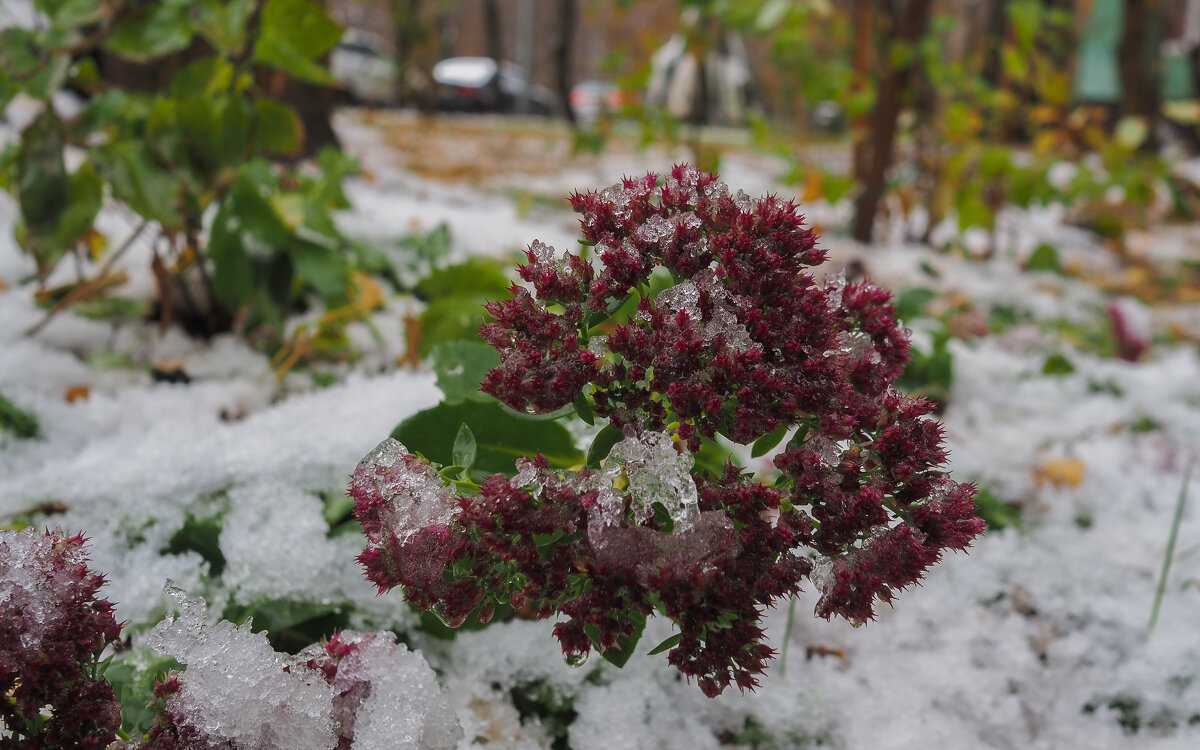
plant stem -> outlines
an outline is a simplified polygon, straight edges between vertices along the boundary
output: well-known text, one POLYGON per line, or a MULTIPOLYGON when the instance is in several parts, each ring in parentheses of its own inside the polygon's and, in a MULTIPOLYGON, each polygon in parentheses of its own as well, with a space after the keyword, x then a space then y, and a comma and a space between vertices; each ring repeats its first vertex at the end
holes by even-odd
POLYGON ((780 668, 779 672, 781 679, 785 675, 787 655, 789 643, 794 621, 795 608, 797 599, 793 596, 790 600, 788 615, 783 642, 781 647, 780 660, 780 668))
POLYGON ((1152 632, 1157 622, 1165 592, 1167 580, 1173 557, 1184 508, 1186 504, 1187 492, 1195 462, 1194 457, 1189 463, 1185 473, 1176 507, 1155 597, 1146 635, 1152 632))

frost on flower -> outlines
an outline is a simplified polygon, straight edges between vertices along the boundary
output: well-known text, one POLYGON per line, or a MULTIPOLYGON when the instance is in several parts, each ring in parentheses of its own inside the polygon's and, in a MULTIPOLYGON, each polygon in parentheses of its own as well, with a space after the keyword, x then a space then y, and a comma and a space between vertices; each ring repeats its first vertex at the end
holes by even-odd
POLYGON ((0 702, 4 732, 0 745, 8 747, 76 747, 88 750, 106 748, 120 726, 120 708, 109 685, 96 675, 95 664, 106 647, 119 639, 121 628, 112 615, 113 603, 95 596, 105 579, 88 568, 83 536, 67 536, 60 530, 41 532, 34 529, 0 531, 0 690, 6 698, 0 702))
POLYGON ((480 333, 498 351, 500 364, 486 375, 481 389, 521 413, 546 413, 580 403, 626 438, 612 447, 598 470, 554 471, 543 457, 517 463, 515 479, 496 474, 467 496, 447 500, 432 467, 391 445, 385 469, 358 470, 351 486, 369 543, 360 559, 381 591, 402 584, 407 599, 452 623, 490 619, 496 606, 508 606, 538 618, 563 615, 554 632, 568 658, 629 649, 646 617, 656 612, 676 623, 680 638, 667 660, 711 697, 730 685, 752 689, 774 651, 761 640, 764 609, 797 592, 818 565, 820 597, 815 614, 862 623, 925 573, 948 550, 965 550, 984 527, 974 513, 974 487, 949 479, 940 425, 928 417, 933 405, 895 391, 911 346, 886 290, 831 273, 819 284, 812 271, 827 258, 794 202, 731 191, 713 175, 682 164, 661 179, 653 174, 571 197, 587 251, 558 253, 538 242, 531 245, 511 299, 486 306, 493 318, 480 333), (720 437, 742 445, 791 433, 774 458, 778 485, 767 484, 729 464, 723 470, 697 465, 691 457, 720 437), (442 515, 416 513, 411 492, 382 499, 374 478, 398 473, 421 476, 442 515), (668 276, 674 284, 652 295, 648 292, 668 276))

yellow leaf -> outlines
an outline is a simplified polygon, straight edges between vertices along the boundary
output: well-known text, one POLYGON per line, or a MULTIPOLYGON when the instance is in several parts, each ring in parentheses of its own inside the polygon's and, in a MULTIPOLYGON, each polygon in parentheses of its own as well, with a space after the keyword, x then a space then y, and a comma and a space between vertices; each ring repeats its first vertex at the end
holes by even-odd
POLYGON ((1035 123, 1040 125, 1047 124, 1057 121, 1061 115, 1058 107, 1047 104, 1039 104, 1032 109, 1030 113, 1030 120, 1035 123))
POLYGON ((1042 155, 1046 155, 1052 153, 1059 143, 1059 133, 1054 130, 1044 130, 1037 133, 1033 141, 1033 150, 1035 154, 1042 155))
POLYGON ((64 399, 69 403, 73 403, 78 400, 87 400, 90 395, 90 387, 86 385, 76 385, 66 389, 64 393, 64 399))
POLYGON ((824 175, 818 170, 811 169, 805 174, 804 189, 801 198, 801 203, 809 203, 818 200, 823 196, 822 187, 824 175))
POLYGON ((108 241, 106 236, 93 228, 89 228, 86 232, 83 238, 87 246, 90 258, 94 261, 98 261, 108 247, 108 241))
POLYGON ((370 312, 382 306, 383 302, 383 293, 381 288, 374 278, 364 272, 355 272, 352 277, 353 288, 351 292, 351 298, 354 302, 356 307, 364 313, 370 312))
POLYGON ((1075 457, 1059 457, 1045 460, 1042 464, 1034 469, 1034 479, 1036 483, 1041 484, 1049 483, 1057 487, 1077 487, 1082 482, 1086 469, 1084 462, 1075 457))
POLYGON ((0 291, 6 290, 7 286, 7 285, 3 278, 4 277, 0 277, 0 291))

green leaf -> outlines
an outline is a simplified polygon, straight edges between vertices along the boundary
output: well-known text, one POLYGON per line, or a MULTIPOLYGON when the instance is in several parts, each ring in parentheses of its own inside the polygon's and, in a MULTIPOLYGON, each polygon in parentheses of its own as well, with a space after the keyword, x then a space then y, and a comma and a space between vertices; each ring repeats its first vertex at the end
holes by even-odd
POLYGON ((479 388, 486 374, 500 363, 499 355, 492 347, 482 342, 462 339, 441 344, 432 349, 433 367, 439 388, 443 391, 444 401, 452 403, 465 400, 494 401, 493 397, 480 391, 479 388))
POLYGON ((355 505, 355 500, 343 491, 335 491, 323 496, 325 504, 323 515, 326 524, 331 528, 348 519, 355 505))
POLYGON ((177 99, 192 97, 211 97, 227 92, 232 84, 235 73, 234 65, 224 58, 213 56, 200 59, 183 67, 172 77, 169 87, 170 95, 177 99))
POLYGON ((906 322, 924 316, 927 308, 939 296, 936 291, 927 287, 915 287, 904 290, 898 294, 894 305, 897 317, 906 322))
POLYGON ((193 28, 186 5, 168 2, 154 2, 146 5, 116 27, 105 43, 105 47, 113 53, 135 62, 147 62, 184 49, 189 45, 193 34, 193 28))
POLYGON ((316 61, 332 48, 342 36, 342 29, 332 21, 321 6, 309 0, 268 0, 261 14, 261 33, 254 49, 253 60, 280 69, 294 77, 322 84, 335 84, 336 79, 316 61))
POLYGON ((781 426, 774 431, 760 438, 753 443, 751 453, 751 458, 758 458, 768 453, 778 446, 786 436, 788 429, 786 426, 781 426))
POLYGON ((711 478, 718 479, 724 475, 725 466, 733 457, 732 451, 717 441, 706 438, 702 438, 700 451, 694 454, 694 473, 704 474, 711 478))
POLYGON ((68 54, 60 54, 52 57, 33 74, 25 80, 25 92, 35 98, 48 102, 63 86, 68 77, 71 67, 71 60, 68 54))
POLYGON ((21 217, 30 232, 36 234, 47 234, 52 232, 59 218, 69 205, 69 182, 63 158, 64 132, 62 123, 52 108, 48 107, 22 132, 22 144, 17 161, 17 190, 21 205, 21 217))
POLYGON ((487 298, 476 295, 465 295, 434 299, 420 315, 421 335, 418 345, 418 351, 422 356, 426 356, 439 345, 458 340, 476 341, 485 313, 483 305, 487 298))
POLYGON ((775 29, 784 19, 793 6, 792 0, 768 0, 760 9, 755 20, 755 31, 760 34, 769 32, 775 29))
POLYGON ((255 297, 255 268, 245 248, 233 201, 228 199, 222 205, 213 221, 208 247, 208 255, 213 264, 212 280, 217 299, 231 309, 235 310, 251 303, 255 297))
POLYGON ((455 439, 452 450, 452 464, 464 467, 464 471, 469 473, 475 462, 478 446, 471 428, 465 422, 461 424, 455 439))
POLYGON ((994 226, 995 214, 976 189, 964 189, 957 194, 955 199, 958 216, 958 222, 960 230, 965 230, 972 227, 981 227, 989 230, 994 226))
POLYGON ((5 430, 11 432, 19 438, 28 439, 39 437, 40 432, 38 421, 33 415, 19 408, 0 394, 0 430, 5 430))
POLYGON ((896 381, 897 387, 909 393, 941 400, 947 399, 953 384, 953 356, 948 347, 950 336, 949 332, 943 328, 932 335, 932 346, 928 352, 917 349, 913 350, 909 363, 900 377, 896 381))
POLYGON ((223 525, 223 514, 200 517, 188 515, 183 525, 172 537, 162 552, 166 554, 179 555, 189 551, 198 553, 209 565, 209 575, 220 576, 226 567, 226 560, 219 543, 219 538, 223 525))
POLYGON ((493 300, 507 299, 512 284, 505 272, 506 265, 496 259, 480 258, 473 258, 465 262, 436 270, 418 284, 417 292, 419 298, 428 301, 446 297, 472 295, 493 300))
POLYGON ((660 531, 664 534, 671 534, 674 530, 674 519, 663 503, 657 501, 652 503, 651 507, 652 511, 652 517, 655 523, 661 527, 660 531))
POLYGON ((137 213, 146 218, 160 222, 165 230, 182 229, 182 221, 179 215, 179 208, 182 204, 182 184, 158 164, 143 144, 129 141, 120 141, 107 144, 95 152, 97 166, 101 174, 109 183, 114 197, 124 202, 137 213))
POLYGON ((626 619, 633 624, 635 629, 632 636, 619 636, 616 644, 612 647, 601 651, 601 656, 618 668, 623 668, 633 655, 644 630, 646 619, 644 614, 635 610, 626 611, 626 619))
POLYGON ((1076 368, 1064 355, 1056 353, 1048 357, 1045 362, 1042 369, 1043 374, 1054 376, 1064 376, 1074 373, 1076 368))
POLYGON ((595 436, 588 450, 586 464, 587 468, 594 469, 600 468, 601 463, 609 454, 614 446, 625 438, 622 431, 610 422, 595 436))
POLYGON ((1006 75, 1016 83, 1023 83, 1029 79, 1029 66, 1027 53, 1010 44, 1004 44, 1002 48, 1002 64, 1006 75))
POLYGON ((989 532, 997 531, 1007 527, 1014 527, 1019 529, 1023 527, 1021 508, 1018 504, 1004 501, 985 488, 980 488, 975 496, 976 514, 986 522, 989 532))
POLYGON ((102 204, 103 196, 103 185, 101 179, 93 166, 86 162, 68 177, 69 203, 67 209, 62 213, 54 230, 56 241, 61 247, 69 247, 79 240, 92 226, 102 204))
POLYGON ((1026 52, 1032 51, 1033 45, 1037 30, 1041 22, 1042 7, 1038 0, 1019 0, 1009 3, 1007 8, 1009 19, 1012 24, 1019 46, 1026 52))
POLYGON ((222 55, 237 54, 245 43, 247 26, 256 5, 256 0, 199 0, 193 10, 193 18, 198 32, 222 55))
POLYGON ((183 671, 183 665, 172 657, 160 655, 148 648, 139 648, 134 651, 120 654, 106 666, 103 676, 105 681, 110 684, 121 707, 121 730, 132 736, 141 736, 148 732, 154 725, 157 714, 153 708, 155 679, 164 680, 169 671, 183 671))
POLYGON ((681 634, 677 633, 665 639, 646 654, 652 656, 665 652, 674 647, 680 642, 681 634))
POLYGON ((1062 273, 1062 269, 1057 250, 1053 245, 1046 243, 1042 243, 1038 245, 1030 256, 1027 265, 1029 270, 1040 271, 1046 271, 1056 273, 1062 273))
POLYGON ((517 458, 530 458, 540 453, 556 468, 570 468, 582 462, 584 456, 576 447, 570 434, 559 422, 534 420, 515 412, 497 402, 464 401, 456 404, 444 403, 417 413, 400 423, 391 435, 411 450, 420 453, 433 462, 443 465, 456 463, 452 450, 460 425, 467 424, 476 440, 476 452, 473 475, 514 474, 513 461, 517 458))
POLYGON ((595 421, 595 417, 591 401, 586 394, 581 391, 577 396, 573 404, 575 412, 581 420, 590 426, 594 425, 595 421))
POLYGON ((68 29, 91 22, 99 20, 104 10, 104 3, 100 0, 37 0, 34 5, 41 11, 46 14, 54 27, 58 29, 68 29))
POLYGON ((303 145, 304 135, 303 126, 299 116, 293 108, 281 102, 265 98, 255 101, 255 113, 253 142, 256 148, 277 155, 292 155, 303 145))
POLYGON ((296 277, 312 288, 326 301, 345 301, 349 282, 349 272, 346 259, 343 255, 335 250, 305 241, 293 241, 289 249, 296 277))
POLYGON ((241 624, 253 617, 252 632, 265 632, 273 647, 279 650, 294 653, 346 627, 349 620, 344 608, 332 603, 284 599, 262 599, 248 606, 229 605, 223 614, 223 618, 241 624))
POLYGON ((146 300, 127 297, 114 296, 100 298, 74 304, 71 308, 72 313, 86 318, 114 323, 126 323, 145 319, 149 310, 149 304, 146 300))
POLYGON ((1134 116, 1127 116, 1120 119, 1114 130, 1114 138, 1117 144, 1127 151, 1136 151, 1149 136, 1150 130, 1145 118, 1134 116))

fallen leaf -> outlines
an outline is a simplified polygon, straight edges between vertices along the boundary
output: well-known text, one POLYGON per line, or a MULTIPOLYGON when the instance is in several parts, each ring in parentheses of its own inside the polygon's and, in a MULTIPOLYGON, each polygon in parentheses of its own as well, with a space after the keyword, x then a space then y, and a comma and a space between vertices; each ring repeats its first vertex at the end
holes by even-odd
POLYGON ((77 385, 67 388, 64 394, 64 399, 69 403, 73 403, 78 400, 87 400, 90 395, 90 387, 86 385, 77 385))
POLYGON ((1040 484, 1048 483, 1058 487, 1078 487, 1082 481, 1086 471, 1086 465, 1080 459, 1072 457, 1050 458, 1034 469, 1033 476, 1035 483, 1040 484))

